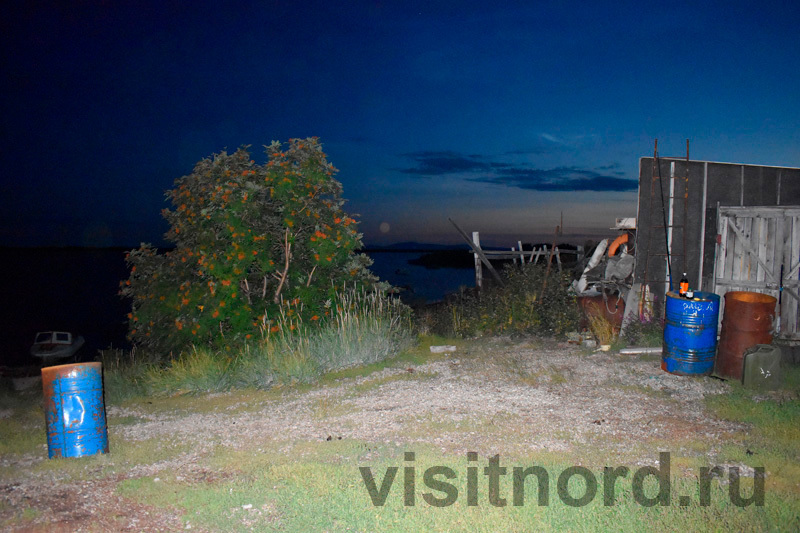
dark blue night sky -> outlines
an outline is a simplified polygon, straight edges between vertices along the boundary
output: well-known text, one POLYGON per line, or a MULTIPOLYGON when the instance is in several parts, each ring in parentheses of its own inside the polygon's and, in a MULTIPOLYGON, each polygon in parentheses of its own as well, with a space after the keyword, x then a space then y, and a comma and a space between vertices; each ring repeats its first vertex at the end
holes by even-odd
POLYGON ((552 232, 563 210, 567 233, 608 228, 618 216, 635 216, 638 158, 651 155, 655 137, 662 155, 683 155, 687 137, 695 159, 800 167, 800 5, 795 2, 608 2, 318 2, 91 1, 43 2, 13 0, 2 7, 2 196, 0 200, 0 245, 137 245, 142 241, 159 243, 166 227, 160 216, 166 190, 201 158, 250 143, 259 158, 269 141, 318 135, 343 184, 349 211, 360 214, 366 243, 459 241, 447 218, 501 241, 552 232))

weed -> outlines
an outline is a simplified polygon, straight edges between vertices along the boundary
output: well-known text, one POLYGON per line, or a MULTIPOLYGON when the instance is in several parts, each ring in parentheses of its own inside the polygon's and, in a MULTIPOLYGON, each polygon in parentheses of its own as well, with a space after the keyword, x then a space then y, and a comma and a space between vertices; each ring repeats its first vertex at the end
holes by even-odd
POLYGON ((610 321, 606 317, 601 314, 590 313, 588 317, 590 330, 600 345, 610 345, 618 335, 618 331, 610 321))
POLYGON ((314 359, 320 363, 325 371, 378 362, 398 353, 412 344, 412 338, 410 334, 411 324, 409 309, 396 298, 385 297, 379 290, 349 289, 339 292, 331 305, 336 311, 331 327, 322 329, 318 334, 309 337, 309 348, 314 359))
POLYGON ((641 319, 634 318, 626 322, 623 335, 620 336, 620 341, 628 346, 649 347, 657 347, 662 345, 663 341, 664 324, 663 319, 649 318, 645 317, 641 319))
POLYGON ((578 312, 574 296, 567 291, 571 280, 569 273, 547 272, 544 266, 526 264, 522 268, 510 265, 502 271, 505 286, 489 286, 480 293, 466 289, 461 291, 448 303, 433 310, 439 317, 428 317, 428 326, 436 333, 466 337, 487 334, 518 333, 548 335, 562 335, 576 328, 578 320, 578 312))

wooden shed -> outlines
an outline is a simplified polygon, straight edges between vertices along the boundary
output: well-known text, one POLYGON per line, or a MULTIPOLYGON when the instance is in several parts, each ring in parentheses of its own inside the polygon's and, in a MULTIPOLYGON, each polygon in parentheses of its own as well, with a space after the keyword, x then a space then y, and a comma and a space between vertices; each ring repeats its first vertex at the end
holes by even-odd
POLYGON ((670 285, 667 250, 670 258, 672 286, 677 288, 677 283, 685 272, 692 288, 722 295, 731 290, 747 290, 773 295, 779 300, 780 336, 788 341, 800 341, 800 173, 800 168, 700 161, 683 158, 660 158, 646 157, 640 159, 638 209, 634 282, 649 288, 655 315, 663 316, 665 294, 670 285))

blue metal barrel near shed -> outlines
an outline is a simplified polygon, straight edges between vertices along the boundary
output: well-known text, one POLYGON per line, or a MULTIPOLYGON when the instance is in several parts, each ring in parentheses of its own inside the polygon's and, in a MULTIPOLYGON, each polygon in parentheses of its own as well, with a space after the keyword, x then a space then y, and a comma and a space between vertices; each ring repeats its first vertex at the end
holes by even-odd
POLYGON ((717 294, 706 292, 695 292, 692 299, 684 298, 673 292, 667 292, 664 337, 664 346, 662 356, 662 370, 679 375, 709 375, 713 370, 717 344, 717 330, 720 302, 720 298, 717 294))
POLYGON ((42 377, 47 435, 49 457, 80 457, 109 452, 105 411, 103 399, 102 366, 100 362, 53 366, 42 368, 42 377))

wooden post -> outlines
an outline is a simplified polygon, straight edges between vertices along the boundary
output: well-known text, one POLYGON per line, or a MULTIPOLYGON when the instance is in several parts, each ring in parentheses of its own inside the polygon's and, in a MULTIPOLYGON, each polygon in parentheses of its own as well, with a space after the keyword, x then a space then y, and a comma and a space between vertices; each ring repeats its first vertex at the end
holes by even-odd
MULTIPOLYGON (((476 286, 479 290, 482 289, 482 262, 477 252, 474 253, 475 274, 476 286)), ((475 231, 476 232, 472 232, 472 241, 476 249, 480 249, 480 241, 479 232, 475 231)))
MULTIPOLYGON (((459 233, 470 246, 475 254, 479 257, 481 261, 487 268, 500 286, 503 287, 504 283, 502 279, 483 252, 479 244, 477 246, 470 238, 451 218, 447 218, 453 225, 459 233)), ((473 235, 477 235, 476 231, 473 235)))
MULTIPOLYGON (((523 247, 521 241, 518 241, 518 249, 520 252, 520 261, 521 265, 524 265, 525 261, 523 251, 523 247)), ((515 262, 516 264, 516 259, 515 262)))
MULTIPOLYGON (((513 264, 516 265, 517 263, 517 259, 518 258, 514 257, 511 259, 513 260, 513 264)), ((515 252, 516 250, 516 249, 513 245, 511 248, 511 252, 515 252)))

